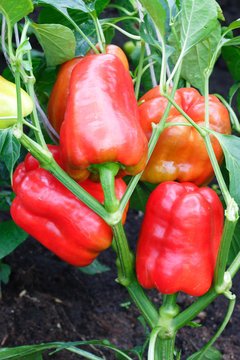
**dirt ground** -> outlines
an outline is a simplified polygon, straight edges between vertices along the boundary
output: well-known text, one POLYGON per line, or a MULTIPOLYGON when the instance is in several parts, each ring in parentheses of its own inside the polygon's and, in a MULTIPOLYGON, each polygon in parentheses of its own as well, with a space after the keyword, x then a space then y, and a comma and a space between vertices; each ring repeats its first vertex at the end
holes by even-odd
MULTIPOLYGON (((111 271, 95 275, 87 275, 60 260, 35 240, 29 237, 27 241, 22 244, 3 261, 11 266, 12 273, 9 284, 2 286, 2 299, 0 303, 0 345, 5 347, 56 341, 71 341, 97 339, 107 339, 112 343, 122 349, 130 349, 144 342, 144 330, 141 324, 137 319, 140 314, 134 305, 124 306, 130 300, 127 291, 121 286, 115 282, 117 275, 115 265, 115 255, 111 248, 100 255, 99 261, 110 267, 111 271)), ((221 296, 195 319, 203 325, 198 328, 185 327, 178 333, 176 344, 177 349, 182 348, 182 360, 186 359, 189 355, 200 349, 214 334, 222 322, 227 309, 227 301, 221 296)), ((221 351, 225 360, 240 359, 240 274, 235 277, 233 284, 233 292, 239 297, 231 320, 220 338, 214 346, 221 351)), ((226 96, 228 88, 233 82, 222 61, 219 60, 217 69, 212 78, 211 92, 216 91, 226 96)), ((133 249, 136 243, 139 229, 142 219, 142 215, 131 209, 125 227, 133 249)), ((224 10, 227 22, 240 16, 240 5, 239 0, 225 1, 220 2, 224 10)), ((64 351, 51 356, 45 355, 44 359, 68 360, 77 359, 77 355, 64 351)), ((183 308, 192 302, 193 298, 180 293, 177 303, 183 308)), ((149 295, 157 306, 161 306, 161 297, 157 291, 148 291, 149 295)), ((96 352, 100 356, 104 354, 107 360, 115 359, 113 352, 104 352, 101 348, 102 353, 96 352)), ((3 214, 0 221, 7 217, 3 214)))
MULTIPOLYGON (((3 296, 0 309, 0 344, 4 347, 55 341, 72 341, 96 339, 107 339, 112 343, 122 349, 130 349, 144 342, 144 330, 138 319, 139 313, 136 307, 132 304, 128 307, 122 306, 129 301, 128 293, 124 288, 115 282, 117 275, 115 267, 115 256, 111 248, 104 252, 99 259, 102 263, 110 267, 111 271, 95 275, 88 275, 63 262, 34 239, 30 238, 19 246, 14 253, 7 257, 5 262, 11 265, 12 271, 10 283, 3 287, 3 296)), ((192 353, 200 349, 219 327, 227 309, 225 298, 221 296, 195 319, 203 325, 199 328, 184 327, 179 333, 176 344, 177 348, 183 348, 182 356, 183 360, 192 353)), ((238 299, 232 319, 219 340, 215 343, 215 347, 223 353, 223 359, 240 359, 240 343, 239 339, 240 327, 240 304, 238 299)), ((133 250, 135 246, 142 217, 138 212, 131 210, 125 227, 133 250)), ((53 358, 57 360, 69 360, 79 358, 74 354, 63 351, 49 358, 46 354, 45 359, 53 358)), ((194 300, 188 296, 180 293, 178 300, 180 306, 185 307, 194 300)), ((152 290, 148 292, 157 307, 161 305, 161 297, 158 292, 152 290)), ((234 280, 233 292, 240 296, 239 275, 234 280)), ((108 360, 116 359, 112 352, 103 352, 108 360)))

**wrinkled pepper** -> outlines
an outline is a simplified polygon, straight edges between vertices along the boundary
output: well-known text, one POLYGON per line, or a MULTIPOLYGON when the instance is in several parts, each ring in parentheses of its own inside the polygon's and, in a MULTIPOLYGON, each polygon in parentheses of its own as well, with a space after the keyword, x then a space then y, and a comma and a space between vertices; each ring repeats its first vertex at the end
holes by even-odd
MULTIPOLYGON (((16 123, 17 121, 17 106, 16 85, 11 82, 0 76, 0 129, 4 129, 16 123)), ((33 110, 33 103, 31 98, 22 88, 21 90, 22 115, 24 117, 30 114, 33 110)))
POLYGON ((193 296, 201 296, 209 290, 212 282, 217 254, 223 229, 223 207, 216 193, 211 189, 206 187, 198 188, 195 184, 186 182, 180 183, 169 181, 161 184, 152 192, 147 202, 146 211, 142 225, 137 246, 136 267, 138 280, 143 287, 148 288, 156 288, 164 294, 171 294, 181 291, 193 296))
MULTIPOLYGON (((111 229, 102 219, 83 203, 63 185, 48 171, 39 167, 39 163, 32 155, 28 154, 25 159, 25 161, 18 165, 13 175, 13 189, 16 195, 11 206, 11 214, 14 222, 63 260, 75 266, 87 266, 98 256, 100 252, 106 249, 111 245, 112 239, 112 233, 111 229)), ((88 179, 81 183, 81 187, 103 204, 104 198, 103 190, 100 183, 95 183, 88 179)), ((116 195, 119 199, 123 196, 126 186, 123 180, 119 178, 115 180, 116 195)), ((62 167, 60 148, 52 145, 49 148, 58 164, 62 167)), ((122 223, 126 218, 127 207, 123 213, 122 223)))
MULTIPOLYGON (((181 182, 188 181, 195 183, 197 185, 203 185, 209 183, 214 175, 213 170, 203 138, 194 127, 184 126, 170 126, 164 130, 160 136, 152 155, 142 176, 141 180, 156 184, 166 181, 173 180, 177 180, 181 182)), ((167 99, 160 95, 159 85, 144 95, 140 100, 139 112, 141 125, 149 140, 152 132, 152 123, 158 124, 162 117, 167 104, 167 99)), ((205 99, 195 88, 183 88, 177 90, 175 96, 175 101, 187 114, 196 123, 201 126, 205 126, 205 99)), ((228 112, 225 106, 213 95, 209 95, 209 127, 217 132, 224 134, 231 134, 231 126, 228 112)), ((167 121, 167 123, 176 122, 189 123, 172 105, 167 121)), ((210 135, 211 140, 217 160, 221 165, 223 158, 223 151, 217 139, 212 135, 210 135)))
MULTIPOLYGON (((60 129, 63 122, 67 104, 67 100, 69 92, 69 86, 71 74, 73 69, 84 57, 76 57, 62 64, 58 73, 57 78, 52 90, 49 101, 47 111, 48 118, 51 124, 58 134, 60 133, 60 129)), ((109 53, 118 56, 124 65, 127 71, 129 71, 129 66, 127 58, 121 48, 113 44, 109 44, 111 45, 106 45, 106 53, 109 53)), ((91 50, 85 55, 87 56, 95 54, 93 50, 91 50)), ((96 46, 99 51, 98 43, 96 46)))
POLYGON ((121 168, 118 174, 120 176, 127 174, 134 175, 142 171, 145 165, 147 157, 148 149, 147 139, 139 123, 139 115, 137 103, 134 92, 132 79, 117 56, 110 54, 100 54, 86 57, 78 64, 73 69, 70 81, 70 87, 65 118, 61 128, 60 137, 60 144, 62 148, 64 164, 70 176, 78 180, 84 180, 90 175, 90 171, 92 165, 112 162, 119 163, 121 168))

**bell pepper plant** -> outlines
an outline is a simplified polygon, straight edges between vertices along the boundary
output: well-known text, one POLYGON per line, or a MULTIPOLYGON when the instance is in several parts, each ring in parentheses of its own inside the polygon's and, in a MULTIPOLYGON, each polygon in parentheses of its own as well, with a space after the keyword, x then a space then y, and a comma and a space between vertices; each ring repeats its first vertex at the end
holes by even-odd
MULTIPOLYGON (((2 52, 10 71, 6 68, 0 79, 0 147, 1 164, 8 169, 15 198, 11 197, 11 215, 14 222, 64 261, 81 268, 89 265, 111 245, 116 255, 117 285, 125 287, 146 323, 146 341, 133 350, 120 349, 106 341, 94 340, 75 342, 59 342, 13 348, 0 347, 0 359, 41 358, 46 349, 66 350, 89 359, 104 359, 81 347, 85 345, 101 346, 113 350, 115 357, 123 359, 172 360, 181 358, 182 351, 175 342, 184 326, 198 326, 193 320, 219 296, 224 296, 229 300, 225 318, 213 337, 201 348, 187 359, 221 358, 221 353, 212 346, 225 328, 232 315, 236 300, 232 287, 232 281, 240 267, 240 241, 236 226, 238 221, 240 200, 239 123, 232 101, 240 87, 236 82, 230 90, 228 100, 218 93, 209 95, 210 80, 216 61, 223 51, 226 58, 228 50, 234 51, 240 42, 235 30, 240 28, 239 19, 223 27, 218 20, 224 20, 220 5, 214 0, 197 1, 192 0, 174 1, 143 0, 129 1, 69 1, 63 2, 20 0, 17 7, 14 0, 0 1, 0 11, 2 15, 2 52), (124 227, 129 203, 143 220, 137 243, 130 246, 124 227), (131 47, 127 57, 114 36, 115 32, 121 32, 131 47), (32 51, 29 35, 34 33, 43 50, 32 51), (180 306, 179 292, 192 297, 190 302, 180 306), (157 289, 161 303, 152 302, 152 292, 144 289, 157 289), (29 15, 33 11, 40 12, 37 23, 30 19, 29 15), (116 16, 105 18, 110 7, 116 16), (20 149, 28 152, 23 162, 20 149), (8 81, 13 74, 16 84, 8 81)), ((231 65, 228 61, 231 73, 235 74, 231 65)))

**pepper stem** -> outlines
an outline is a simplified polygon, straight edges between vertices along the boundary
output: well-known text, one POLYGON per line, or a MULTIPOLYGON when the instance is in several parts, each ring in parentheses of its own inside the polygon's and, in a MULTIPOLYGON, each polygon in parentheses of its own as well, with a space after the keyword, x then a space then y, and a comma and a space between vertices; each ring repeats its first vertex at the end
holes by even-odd
POLYGON ((99 172, 100 180, 103 190, 105 199, 104 200, 104 206, 107 211, 111 213, 112 213, 116 212, 119 208, 119 199, 117 199, 115 192, 115 177, 117 174, 119 170, 120 166, 118 163, 112 163, 108 162, 110 163, 105 163, 91 166, 99 172))

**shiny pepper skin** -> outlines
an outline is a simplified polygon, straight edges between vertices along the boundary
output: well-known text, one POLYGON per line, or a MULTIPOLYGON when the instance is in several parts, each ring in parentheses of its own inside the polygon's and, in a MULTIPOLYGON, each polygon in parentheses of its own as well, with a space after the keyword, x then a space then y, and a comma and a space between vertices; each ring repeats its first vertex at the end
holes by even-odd
POLYGON ((147 205, 145 215, 141 229, 137 247, 136 266, 138 280, 143 287, 148 288, 156 288, 164 294, 172 294, 176 292, 181 291, 193 296, 201 296, 209 290, 212 282, 217 254, 223 229, 223 207, 217 195, 212 189, 205 187, 199 188, 194 184, 186 182, 180 183, 169 181, 161 184, 151 193, 147 205))
MULTIPOLYGON (((11 82, 0 76, 0 117, 4 118, 4 117, 17 117, 17 106, 16 85, 11 82)), ((31 98, 22 88, 21 91, 22 113, 23 118, 30 114, 33 110, 33 103, 31 98)), ((5 118, 5 119, 0 119, 0 129, 4 129, 16 123, 18 119, 9 119, 5 118)))
MULTIPOLYGON (((164 130, 160 136, 152 155, 142 176, 141 180, 156 184, 166 181, 173 180, 177 180, 181 182, 188 181, 201 185, 209 183, 214 175, 213 170, 204 141, 200 134, 193 127, 185 126, 170 126, 164 130)), ((160 95, 159 87, 155 87, 143 96, 140 100, 139 112, 141 125, 149 140, 152 132, 152 122, 156 124, 160 122, 167 104, 167 99, 160 95)), ((183 88, 176 91, 175 97, 175 101, 199 126, 205 126, 205 99, 195 88, 183 88)), ((222 134, 231 134, 231 126, 228 112, 224 105, 213 95, 209 95, 209 120, 210 128, 222 134)), ((181 122, 188 123, 188 121, 172 106, 166 123, 177 122, 181 122)), ((212 134, 210 137, 217 160, 220 164, 223 159, 223 152, 219 143, 212 134)))
MULTIPOLYGON (((39 167, 39 162, 29 154, 28 154, 24 162, 18 165, 13 175, 13 190, 17 194, 11 206, 11 214, 14 221, 22 228, 55 254, 65 261, 75 266, 87 266, 98 256, 100 252, 106 249, 111 245, 112 239, 112 233, 111 229, 102 219, 83 203, 64 186, 48 171, 39 167)), ((80 183, 84 189, 103 204, 104 198, 104 194, 100 183, 95 183, 90 180, 80 183)), ((122 179, 116 179, 116 196, 120 199, 125 192, 126 186, 122 179)), ((55 146, 48 146, 58 164, 62 167, 60 151, 59 147, 55 146)), ((126 207, 122 221, 124 223, 126 216, 127 209, 126 207)))
MULTIPOLYGON (((58 134, 60 133, 60 129, 64 119, 67 104, 67 100, 69 92, 69 86, 71 74, 73 69, 84 57, 76 57, 62 64, 58 73, 57 78, 52 90, 49 101, 47 111, 48 118, 51 124, 58 134)), ((121 48, 113 44, 109 44, 111 45, 106 45, 106 52, 114 55, 118 57, 122 62, 127 71, 129 71, 129 66, 127 58, 121 48)), ((91 50, 85 55, 88 56, 95 54, 94 50, 91 50)), ((99 51, 98 43, 96 46, 99 51)))
POLYGON ((118 162, 122 168, 119 173, 119 177, 124 174, 134 175, 142 171, 146 162, 148 150, 147 140, 139 123, 139 115, 137 103, 134 92, 132 79, 117 56, 110 54, 100 54, 86 57, 77 65, 73 69, 70 81, 70 87, 65 118, 61 128, 60 137, 60 144, 62 149, 64 164, 70 176, 78 180, 84 180, 90 175, 89 167, 94 164, 100 164, 110 162, 118 162))

